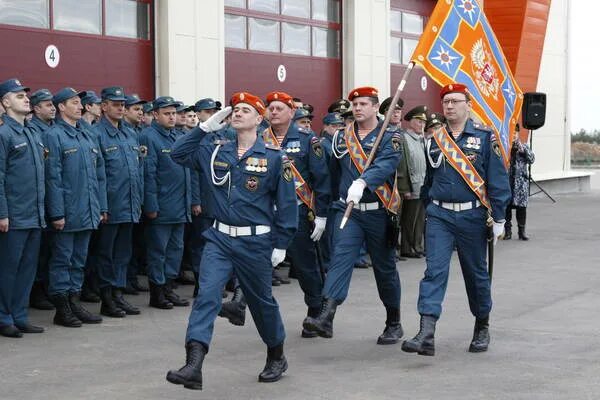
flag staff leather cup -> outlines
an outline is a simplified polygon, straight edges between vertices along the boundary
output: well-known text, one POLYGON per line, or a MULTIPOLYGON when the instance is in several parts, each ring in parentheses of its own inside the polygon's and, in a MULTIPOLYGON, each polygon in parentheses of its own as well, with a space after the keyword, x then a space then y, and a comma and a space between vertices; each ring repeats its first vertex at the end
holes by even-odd
MULTIPOLYGON (((383 124, 373 145, 373 149, 370 153, 368 158, 365 164, 364 171, 370 166, 374 159, 378 148, 388 126, 393 113, 406 84, 408 78, 414 67, 415 63, 411 61, 408 65, 406 70, 399 84, 386 114, 383 124)), ((345 226, 350 216, 355 203, 351 200, 347 205, 344 215, 340 224, 340 229, 344 229, 345 226)))

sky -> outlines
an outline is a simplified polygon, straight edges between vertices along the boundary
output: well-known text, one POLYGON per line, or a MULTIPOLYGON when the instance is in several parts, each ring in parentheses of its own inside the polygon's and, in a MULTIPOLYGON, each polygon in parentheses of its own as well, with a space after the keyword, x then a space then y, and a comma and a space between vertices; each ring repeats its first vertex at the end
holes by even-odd
POLYGON ((571 132, 577 132, 582 128, 589 131, 596 129, 600 130, 600 31, 598 30, 600 10, 600 0, 570 0, 571 7, 569 48, 570 52, 569 77, 569 109, 571 132))

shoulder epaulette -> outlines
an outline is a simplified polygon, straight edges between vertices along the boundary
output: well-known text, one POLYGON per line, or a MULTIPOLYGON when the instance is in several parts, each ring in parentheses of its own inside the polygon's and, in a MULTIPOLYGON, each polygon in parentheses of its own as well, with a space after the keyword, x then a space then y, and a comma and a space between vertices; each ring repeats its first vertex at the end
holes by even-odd
POLYGON ((265 148, 272 150, 279 151, 281 150, 281 147, 277 146, 267 143, 265 143, 265 148))
POLYGON ((226 139, 217 139, 212 143, 215 145, 224 145, 230 142, 230 140, 226 139))
POLYGON ((490 133, 494 132, 493 131, 491 127, 489 126, 477 123, 474 123, 473 126, 476 129, 489 132, 490 133))
POLYGON ((313 131, 303 128, 298 128, 298 132, 302 133, 306 135, 310 135, 312 132, 313 131))

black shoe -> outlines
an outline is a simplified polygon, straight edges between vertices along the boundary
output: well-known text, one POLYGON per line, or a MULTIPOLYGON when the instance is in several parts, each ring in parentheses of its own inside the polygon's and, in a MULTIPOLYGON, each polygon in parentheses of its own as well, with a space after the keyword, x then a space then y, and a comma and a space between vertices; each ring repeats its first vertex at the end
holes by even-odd
POLYGON ((130 283, 132 288, 139 292, 149 292, 149 287, 137 278, 137 275, 136 278, 131 280, 130 283))
POLYGON ((386 307, 387 317, 386 322, 386 326, 383 333, 378 337, 377 344, 380 345, 389 345, 398 343, 399 339, 403 336, 403 329, 400 320, 400 312, 399 308, 386 307))
POLYGON ((102 322, 102 318, 99 316, 91 313, 80 304, 80 298, 78 293, 69 293, 69 301, 71 309, 73 313, 82 323, 87 324, 97 324, 102 322))
POLYGON ((489 329, 489 317, 482 319, 476 319, 473 336, 472 340, 469 347, 469 352, 476 353, 483 352, 487 352, 490 340, 489 329))
POLYGON ((307 317, 303 323, 303 328, 310 331, 316 331, 320 337, 331 338, 333 335, 333 321, 338 303, 332 299, 324 299, 321 308, 317 317, 307 317))
POLYGON ((275 269, 273 269, 273 278, 278 280, 281 284, 289 284, 291 283, 290 279, 286 278, 275 269))
POLYGON ((277 381, 281 379, 283 373, 287 370, 288 366, 287 361, 283 353, 283 344, 268 349, 266 364, 263 370, 259 375, 258 381, 268 383, 277 381))
POLYGON ((123 296, 123 292, 118 288, 113 288, 112 293, 114 302, 116 306, 124 311, 128 315, 138 315, 141 313, 140 309, 134 306, 127 301, 123 296))
POLYGON ((56 312, 53 320, 54 324, 67 327, 82 327, 82 321, 77 318, 72 311, 69 299, 66 293, 62 293, 51 296, 50 300, 52 301, 56 308, 56 312))
POLYGON ((100 312, 103 315, 114 318, 122 318, 126 316, 126 312, 124 310, 117 306, 113 299, 112 287, 108 286, 100 289, 102 301, 100 312))
POLYGON ((244 296, 240 287, 235 288, 234 295, 231 301, 223 303, 221 309, 218 314, 220 317, 227 318, 231 324, 238 326, 243 326, 245 323, 246 305, 246 301, 244 296))
POLYGON ((123 288, 123 293, 129 295, 139 295, 139 291, 133 287, 131 281, 127 281, 125 288, 123 288))
POLYGON ((41 327, 35 326, 27 322, 26 323, 20 324, 15 323, 15 327, 22 333, 33 334, 39 333, 43 333, 45 328, 41 327))
POLYGON ((512 233, 511 229, 506 229, 505 227, 505 231, 504 235, 503 240, 510 240, 512 237, 512 233))
POLYGON ((30 297, 30 307, 41 310, 54 310, 55 308, 53 304, 49 300, 47 296, 42 282, 34 282, 31 292, 30 297))
POLYGON ((173 304, 165 298, 163 287, 165 285, 159 285, 149 282, 150 295, 149 306, 160 309, 173 309, 173 304))
POLYGON ((101 299, 88 285, 84 284, 82 287, 80 298, 81 301, 89 303, 100 303, 101 299))
MULTIPOLYGON (((192 270, 184 270, 182 268, 179 275, 176 279, 177 282, 183 285, 195 285, 195 281, 192 270)), ((191 269, 191 265, 190 268, 191 269)))
POLYGON ((178 294, 174 292, 174 288, 173 281, 169 280, 163 287, 166 299, 176 307, 185 307, 190 305, 190 302, 186 299, 180 298, 178 294))
POLYGON ((281 284, 280 280, 273 275, 272 280, 272 286, 280 286, 281 284))
POLYGON ((0 335, 5 337, 14 338, 20 338, 24 335, 23 334, 15 325, 0 325, 0 335))
POLYGON ((303 328, 301 333, 301 337, 306 338, 314 338, 319 336, 317 331, 304 328, 305 323, 306 323, 308 318, 314 318, 318 317, 320 310, 320 308, 313 307, 309 307, 308 309, 307 316, 304 320, 303 323, 303 328))
POLYGON ((525 226, 518 225, 518 234, 519 240, 528 241, 529 239, 525 232, 525 226))
POLYGON ((178 370, 170 370, 167 374, 166 379, 171 383, 181 385, 188 389, 198 390, 202 390, 202 364, 207 351, 206 347, 202 343, 192 340, 186 344, 186 364, 178 370))
POLYGON ((434 339, 436 321, 438 320, 434 317, 429 315, 421 315, 420 325, 420 329, 417 335, 411 339, 403 342, 401 349, 406 352, 427 356, 434 356, 435 352, 434 339))

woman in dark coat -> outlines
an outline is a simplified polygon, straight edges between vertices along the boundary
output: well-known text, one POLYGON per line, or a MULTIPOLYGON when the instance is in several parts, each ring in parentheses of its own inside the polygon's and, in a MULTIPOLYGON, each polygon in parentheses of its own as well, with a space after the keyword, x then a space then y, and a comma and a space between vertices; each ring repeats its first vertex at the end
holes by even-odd
POLYGON ((511 229, 512 209, 516 209, 516 216, 518 227, 518 235, 520 240, 530 240, 525 232, 526 218, 526 210, 529 194, 529 165, 534 163, 535 156, 528 146, 517 138, 513 143, 511 151, 510 182, 513 197, 506 211, 505 240, 511 239, 512 235, 511 229))

